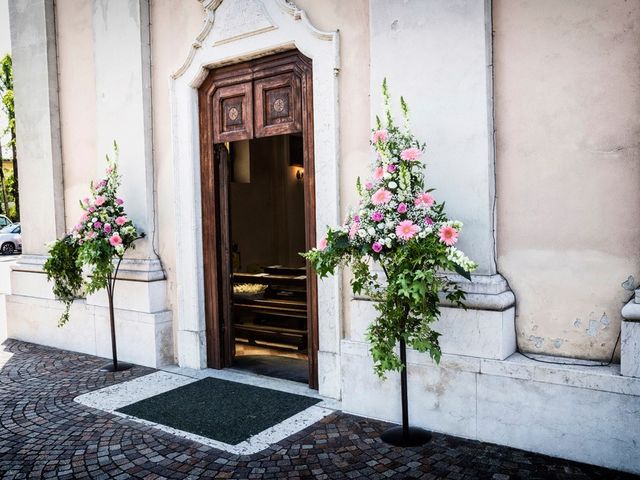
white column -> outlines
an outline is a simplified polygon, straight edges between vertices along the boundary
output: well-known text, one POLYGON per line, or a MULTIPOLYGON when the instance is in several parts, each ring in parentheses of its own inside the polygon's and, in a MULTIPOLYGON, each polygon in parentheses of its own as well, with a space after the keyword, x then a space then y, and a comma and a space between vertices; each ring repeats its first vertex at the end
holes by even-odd
MULTIPOLYGON (((21 218, 24 254, 44 255, 48 252, 45 244, 63 235, 65 230, 58 96, 58 81, 56 57, 56 40, 53 2, 45 0, 26 0, 9 3, 14 77, 17 142, 17 154, 19 165, 19 181, 21 218)), ((38 262, 38 260, 25 255, 23 262, 38 262)))
MULTIPOLYGON (((120 192, 125 201, 126 210, 135 223, 149 237, 136 243, 136 249, 127 256, 143 259, 153 259, 157 258, 152 246, 155 233, 151 98, 150 71, 149 8, 148 0, 93 0, 93 19, 96 74, 97 140, 97 150, 100 156, 110 153, 115 139, 120 149, 120 170, 123 180, 120 192)), ((104 162, 98 162, 99 176, 104 174, 104 162)))

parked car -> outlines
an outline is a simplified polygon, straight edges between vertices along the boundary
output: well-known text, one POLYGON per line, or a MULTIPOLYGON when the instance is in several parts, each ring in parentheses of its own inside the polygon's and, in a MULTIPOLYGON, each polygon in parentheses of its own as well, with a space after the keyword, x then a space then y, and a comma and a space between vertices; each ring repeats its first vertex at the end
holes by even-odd
POLYGON ((7 217, 6 215, 0 214, 0 228, 3 227, 14 224, 13 223, 12 220, 7 217))
POLYGON ((11 255, 17 251, 21 252, 22 248, 21 231, 21 225, 17 223, 15 224, 10 224, 0 229, 0 253, 4 255, 11 255))

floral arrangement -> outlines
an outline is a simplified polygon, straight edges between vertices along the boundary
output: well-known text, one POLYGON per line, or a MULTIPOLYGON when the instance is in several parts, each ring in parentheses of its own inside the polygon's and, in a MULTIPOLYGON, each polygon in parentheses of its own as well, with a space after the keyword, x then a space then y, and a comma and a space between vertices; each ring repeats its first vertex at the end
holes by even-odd
POLYGON ((53 289, 56 298, 65 303, 65 308, 59 323, 60 327, 69 320, 69 309, 74 300, 84 294, 90 294, 107 286, 114 275, 114 258, 121 260, 128 249, 134 247, 134 242, 143 236, 127 216, 124 209, 124 201, 116 194, 121 181, 117 166, 118 150, 115 142, 113 159, 106 155, 107 166, 104 178, 96 183, 90 182, 90 195, 79 202, 83 213, 71 233, 49 245, 49 257, 43 266, 49 280, 54 282, 53 289), (83 277, 83 268, 88 268, 90 273, 89 277, 83 277))
POLYGON ((464 291, 443 272, 452 271, 471 279, 470 274, 477 266, 456 247, 462 227, 462 222, 449 220, 444 212, 444 203, 439 203, 433 195, 433 190, 425 187, 422 159, 426 147, 411 134, 409 127, 409 110, 404 98, 400 98, 403 121, 402 127, 394 124, 386 78, 383 87, 386 126, 376 117, 376 128, 372 131, 371 144, 377 154, 372 177, 363 184, 358 179, 356 188, 361 201, 340 227, 329 228, 317 247, 304 254, 321 278, 334 273, 338 266, 350 266, 353 274, 351 284, 354 294, 363 294, 375 301, 378 316, 368 329, 367 335, 376 373, 383 378, 387 371, 403 369, 403 365, 394 348, 401 339, 416 350, 429 353, 436 363, 440 360, 439 334, 430 328, 430 324, 439 317, 439 293, 454 304, 463 307, 464 291), (382 278, 371 268, 374 263, 379 264, 387 279, 382 278))

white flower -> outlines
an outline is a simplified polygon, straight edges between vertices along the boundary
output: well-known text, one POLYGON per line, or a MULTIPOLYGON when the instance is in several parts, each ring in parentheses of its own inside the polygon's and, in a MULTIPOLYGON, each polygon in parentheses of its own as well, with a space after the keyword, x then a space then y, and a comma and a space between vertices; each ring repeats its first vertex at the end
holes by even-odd
POLYGON ((370 236, 374 236, 375 234, 375 229, 373 227, 369 227, 368 229, 367 227, 367 232, 370 236))
POLYGON ((397 186, 398 186, 396 182, 394 182, 392 181, 388 183, 388 188, 393 190, 397 188, 397 186))
POLYGON ((380 222, 377 226, 377 228, 381 230, 385 228, 385 224, 381 222, 381 224, 380 222))

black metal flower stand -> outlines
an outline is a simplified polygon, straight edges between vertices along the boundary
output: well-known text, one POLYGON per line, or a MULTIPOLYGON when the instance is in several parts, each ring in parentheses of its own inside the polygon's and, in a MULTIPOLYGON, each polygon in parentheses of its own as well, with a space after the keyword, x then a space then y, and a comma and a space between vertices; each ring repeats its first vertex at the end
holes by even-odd
POLYGON ((132 368, 131 364, 122 362, 118 362, 117 355, 116 333, 115 328, 114 307, 113 303, 115 283, 116 283, 118 271, 123 257, 119 257, 117 265, 113 274, 109 274, 107 285, 107 292, 109 307, 109 312, 111 336, 112 356, 112 363, 110 363, 101 368, 100 371, 107 372, 115 372, 128 370, 132 368))
POLYGON ((411 447, 423 445, 431 440, 431 433, 421 428, 409 426, 408 409, 407 376, 406 346, 404 338, 401 337, 399 344, 401 362, 403 366, 401 372, 401 390, 402 412, 402 425, 390 428, 381 434, 381 439, 390 445, 402 447, 411 447))

